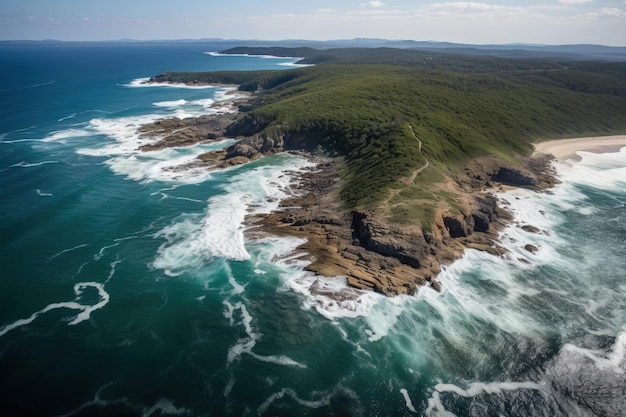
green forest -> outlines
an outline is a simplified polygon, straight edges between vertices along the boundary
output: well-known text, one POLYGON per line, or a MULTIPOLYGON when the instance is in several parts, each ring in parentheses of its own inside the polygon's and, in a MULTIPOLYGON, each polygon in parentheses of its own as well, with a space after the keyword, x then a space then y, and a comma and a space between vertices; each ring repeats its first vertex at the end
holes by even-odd
POLYGON ((428 182, 437 181, 459 168, 471 158, 490 155, 514 165, 520 157, 532 154, 532 143, 548 139, 593 135, 599 136, 626 132, 626 63, 560 61, 543 59, 511 59, 461 56, 412 50, 351 48, 320 51, 308 48, 237 48, 223 53, 266 54, 303 57, 302 63, 314 63, 314 66, 282 71, 184 73, 168 73, 153 77, 155 81, 238 84, 241 90, 257 92, 229 131, 234 134, 298 135, 307 137, 306 148, 319 149, 343 158, 343 185, 341 196, 346 208, 369 208, 388 200, 392 189, 399 189, 398 180, 406 177, 429 161, 430 166, 414 179, 413 193, 429 195, 428 182))

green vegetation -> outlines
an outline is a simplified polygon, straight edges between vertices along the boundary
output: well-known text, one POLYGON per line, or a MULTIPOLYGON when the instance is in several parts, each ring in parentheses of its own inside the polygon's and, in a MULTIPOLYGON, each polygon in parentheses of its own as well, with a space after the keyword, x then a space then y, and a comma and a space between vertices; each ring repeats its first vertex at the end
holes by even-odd
POLYGON ((434 181, 441 181, 470 158, 491 155, 515 164, 520 156, 532 153, 532 143, 547 138, 610 134, 626 131, 626 63, 615 63, 501 59, 495 58, 458 56, 408 50, 365 49, 325 50, 271 48, 262 50, 240 49, 228 51, 306 57, 307 62, 324 63, 313 67, 284 71, 228 72, 185 74, 164 74, 160 80, 183 82, 230 83, 240 84, 242 90, 258 91, 255 101, 232 128, 232 133, 278 135, 307 137, 310 150, 319 145, 330 153, 344 157, 344 186, 340 195, 348 208, 371 207, 386 201, 394 204, 390 217, 399 223, 431 216, 437 204, 444 203, 453 210, 459 209, 453 198, 433 191, 428 185, 434 181), (400 186, 398 180, 410 177, 427 159, 431 165, 418 175, 414 183, 400 186), (423 142, 422 150, 409 125, 423 142), (431 204, 410 205, 411 200, 431 204))

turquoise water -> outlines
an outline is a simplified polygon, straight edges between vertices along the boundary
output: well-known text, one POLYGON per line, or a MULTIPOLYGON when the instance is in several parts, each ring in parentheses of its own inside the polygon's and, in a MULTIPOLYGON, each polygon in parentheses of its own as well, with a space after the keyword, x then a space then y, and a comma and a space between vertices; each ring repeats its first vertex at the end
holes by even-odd
POLYGON ((108 47, 1 47, 0 97, 5 104, 0 112, 0 259, 0 386, 2 415, 144 415, 328 415, 365 416, 617 415, 625 409, 626 289, 626 152, 602 154, 581 153, 582 162, 558 165, 562 181, 551 193, 513 192, 499 196, 516 215, 516 221, 500 237, 511 253, 502 259, 472 250, 442 273, 443 294, 424 288, 416 296, 391 299, 347 289, 341 278, 319 279, 303 271, 304 261, 294 253, 298 239, 251 238, 243 234, 245 215, 268 212, 293 191, 289 172, 310 166, 308 162, 293 155, 277 155, 222 172, 176 169, 207 149, 225 147, 228 142, 140 153, 137 126, 160 117, 197 115, 215 111, 226 97, 224 88, 138 87, 135 81, 167 70, 282 69, 294 60, 210 56, 211 45, 166 46, 144 45, 108 47), (310 293, 312 284, 343 293, 343 303, 310 293), (531 223, 543 231, 534 235, 517 227, 531 223), (528 242, 540 248, 535 255, 522 249, 528 242))

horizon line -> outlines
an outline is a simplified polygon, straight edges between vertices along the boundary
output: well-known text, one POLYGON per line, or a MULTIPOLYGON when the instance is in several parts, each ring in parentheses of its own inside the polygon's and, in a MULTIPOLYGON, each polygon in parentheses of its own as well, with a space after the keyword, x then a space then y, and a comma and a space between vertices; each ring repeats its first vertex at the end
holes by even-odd
POLYGON ((556 44, 529 42, 491 43, 465 43, 449 41, 427 40, 397 39, 357 37, 355 38, 342 38, 325 40, 313 39, 283 38, 285 39, 241 38, 183 38, 139 39, 128 38, 112 39, 90 40, 69 40, 49 38, 47 39, 0 39, 0 43, 50 43, 54 42, 61 43, 141 43, 168 42, 205 42, 210 41, 233 42, 298 42, 323 43, 344 42, 373 41, 394 43, 407 42, 411 42, 425 44, 445 44, 457 46, 521 46, 544 47, 583 46, 598 46, 608 48, 626 48, 626 44, 620 46, 614 45, 587 43, 576 43, 556 44))

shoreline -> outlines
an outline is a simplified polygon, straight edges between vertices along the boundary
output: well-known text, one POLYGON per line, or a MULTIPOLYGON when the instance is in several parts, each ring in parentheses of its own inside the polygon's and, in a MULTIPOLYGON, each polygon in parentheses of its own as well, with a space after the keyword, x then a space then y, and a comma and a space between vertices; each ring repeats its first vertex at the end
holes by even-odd
MULTIPOLYGON (((317 167, 295 176, 297 194, 280 202, 278 209, 269 214, 246 216, 246 236, 253 239, 262 236, 291 236, 307 239, 295 252, 311 262, 305 269, 323 277, 344 276, 349 287, 368 290, 391 296, 416 293, 423 285, 442 291, 437 279, 443 265, 448 265, 462 257, 466 249, 475 249, 502 256, 507 252, 499 242, 500 232, 514 221, 506 208, 497 202, 493 193, 508 188, 530 188, 539 191, 551 188, 555 183, 554 171, 550 169, 549 153, 562 161, 576 157, 575 151, 609 150, 626 145, 626 135, 600 138, 566 139, 535 144, 536 151, 531 158, 525 158, 524 167, 511 167, 496 158, 480 158, 469 161, 464 173, 451 178, 464 203, 461 216, 442 211, 438 213, 430 231, 426 233, 418 227, 403 227, 388 222, 378 210, 345 210, 337 194, 341 186, 339 171, 340 159, 316 155, 304 150, 288 149, 276 140, 253 135, 236 137, 239 141, 225 150, 208 152, 186 167, 203 166, 211 170, 245 163, 279 152, 295 152, 315 162, 317 167)), ((204 116, 181 120, 164 119, 142 128, 144 134, 161 136, 161 140, 141 150, 147 151, 227 138, 229 127, 239 113, 237 107, 253 98, 253 94, 243 98, 230 98, 220 103, 234 106, 235 113, 204 116)), ((526 244, 525 250, 532 253, 537 248, 526 244)), ((530 224, 527 231, 538 233, 530 224)))
POLYGON ((579 162, 582 158, 576 153, 580 151, 595 153, 605 153, 618 152, 621 148, 626 147, 626 135, 614 135, 612 136, 606 136, 560 139, 547 141, 534 144, 535 148, 535 154, 552 154, 559 162, 565 162, 569 160, 579 162))

